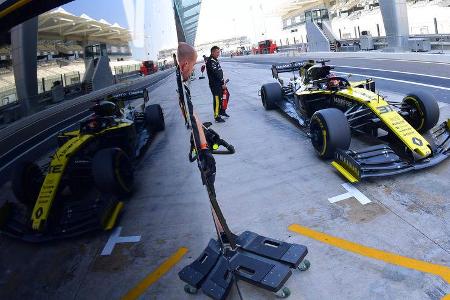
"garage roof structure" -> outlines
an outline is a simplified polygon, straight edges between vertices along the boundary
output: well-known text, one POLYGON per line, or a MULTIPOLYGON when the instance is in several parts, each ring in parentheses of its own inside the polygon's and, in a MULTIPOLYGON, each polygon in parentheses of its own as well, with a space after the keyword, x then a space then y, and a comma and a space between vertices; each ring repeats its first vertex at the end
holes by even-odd
POLYGON ((76 16, 66 11, 60 7, 60 8, 43 14, 39 16, 38 31, 39 39, 52 40, 74 40, 72 41, 101 42, 106 43, 111 45, 128 43, 131 39, 131 35, 129 30, 122 27, 118 23, 111 24, 104 19, 96 20, 85 14, 80 16, 76 16))

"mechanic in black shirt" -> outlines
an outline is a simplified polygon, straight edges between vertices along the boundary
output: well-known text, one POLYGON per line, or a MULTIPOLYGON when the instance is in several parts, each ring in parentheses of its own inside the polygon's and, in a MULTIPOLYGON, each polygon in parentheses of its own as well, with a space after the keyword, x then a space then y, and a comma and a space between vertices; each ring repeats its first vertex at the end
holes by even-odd
POLYGON ((217 46, 213 46, 211 49, 211 54, 206 63, 207 74, 209 79, 209 86, 213 95, 213 101, 214 117, 216 122, 225 122, 221 116, 229 117, 229 115, 223 110, 222 105, 223 90, 226 88, 225 82, 223 77, 223 73, 222 69, 218 60, 220 53, 220 48, 217 46))

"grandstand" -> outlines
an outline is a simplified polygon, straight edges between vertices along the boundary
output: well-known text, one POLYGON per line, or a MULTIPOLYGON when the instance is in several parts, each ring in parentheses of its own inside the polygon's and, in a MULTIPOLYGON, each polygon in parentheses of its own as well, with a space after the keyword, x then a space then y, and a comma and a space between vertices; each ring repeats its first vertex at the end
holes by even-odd
MULTIPOLYGON (((360 37, 362 31, 368 31, 374 36, 386 36, 378 0, 344 0, 304 1, 292 0, 290 3, 282 8, 279 13, 283 21, 283 31, 285 38, 289 41, 306 42, 306 37, 305 18, 304 14, 305 10, 320 8, 328 8, 333 31, 336 36, 341 39, 356 39, 360 37)), ((408 0, 409 31, 411 35, 425 35, 450 34, 450 20, 448 17, 450 14, 450 0, 408 0)))
MULTIPOLYGON (((140 62, 131 59, 131 51, 128 44, 131 39, 130 31, 116 23, 112 24, 103 19, 95 20, 85 14, 78 17, 61 8, 41 14, 38 20, 38 38, 37 51, 38 67, 37 71, 38 85, 38 92, 41 93, 49 90, 55 81, 59 81, 65 86, 80 82, 85 72, 84 53, 84 47, 89 44, 106 43, 110 64, 113 75, 139 70, 140 62)), ((14 76, 12 69, 11 52, 10 45, 0 45, 0 106, 17 101, 16 94, 14 76)))

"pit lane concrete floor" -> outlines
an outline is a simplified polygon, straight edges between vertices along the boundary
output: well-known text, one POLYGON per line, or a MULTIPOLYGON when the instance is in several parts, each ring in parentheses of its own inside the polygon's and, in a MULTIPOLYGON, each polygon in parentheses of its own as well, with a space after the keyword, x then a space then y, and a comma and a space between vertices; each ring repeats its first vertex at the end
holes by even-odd
MULTIPOLYGON (((297 224, 363 245, 443 266, 450 266, 449 186, 450 162, 432 168, 399 176, 366 181, 355 186, 373 202, 364 205, 352 198, 332 204, 327 199, 347 192, 341 185, 346 181, 336 173, 328 163, 318 160, 309 141, 297 126, 278 111, 265 111, 257 93, 260 85, 271 80, 271 72, 267 66, 226 62, 222 64, 230 83, 231 100, 229 112, 231 117, 225 124, 214 124, 213 128, 236 147, 237 154, 230 156, 216 156, 218 170, 216 180, 218 198, 231 229, 236 233, 249 230, 274 238, 306 245, 309 249, 308 258, 313 266, 306 272, 295 272, 286 284, 292 291, 291 299, 440 299, 450 291, 446 282, 439 276, 389 264, 383 261, 357 255, 289 231, 288 225, 297 224)), ((215 234, 206 193, 195 165, 188 162, 188 132, 184 127, 176 98, 174 75, 150 94, 152 100, 161 103, 165 112, 166 130, 156 138, 137 170, 137 189, 132 199, 127 202, 121 220, 122 236, 141 235, 141 242, 116 245, 110 256, 100 255, 111 233, 99 232, 75 239, 32 246, 0 236, 0 299, 120 299, 181 247, 186 247, 190 250, 179 262, 142 294, 141 299, 208 299, 201 293, 195 296, 185 294, 177 272, 196 258, 215 234)), ((212 121, 212 100, 205 80, 196 80, 191 84, 195 107, 203 121, 212 121)), ((244 299, 275 299, 274 295, 240 281, 239 286, 244 299)), ((442 108, 441 118, 450 116, 449 106, 442 108)), ((240 299, 234 286, 229 299, 240 299)), ((351 147, 359 147, 363 143, 355 139, 351 147)), ((393 88, 385 92, 400 98, 393 88)))

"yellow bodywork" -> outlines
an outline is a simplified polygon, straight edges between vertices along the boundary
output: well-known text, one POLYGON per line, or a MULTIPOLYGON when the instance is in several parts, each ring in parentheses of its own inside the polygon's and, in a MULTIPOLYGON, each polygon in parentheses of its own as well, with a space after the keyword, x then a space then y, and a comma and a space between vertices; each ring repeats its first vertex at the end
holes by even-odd
POLYGON ((335 168, 351 183, 355 183, 359 182, 358 178, 357 178, 352 174, 344 167, 339 164, 338 162, 334 161, 330 164, 335 168))
MULTIPOLYGON (((365 80, 360 82, 350 82, 351 86, 345 89, 336 91, 322 90, 302 90, 297 93, 298 96, 319 94, 324 95, 334 95, 340 98, 359 103, 363 106, 368 108, 402 141, 404 145, 414 153, 421 158, 428 158, 432 153, 431 148, 427 140, 414 128, 395 110, 394 110, 384 98, 373 92, 364 88, 356 87, 362 84, 367 84, 365 80)), ((358 182, 359 178, 357 178, 358 174, 354 174, 338 162, 333 161, 332 166, 336 168, 339 172, 351 182, 358 182)), ((450 119, 446 124, 450 129, 450 119)))
POLYGON ((72 138, 59 148, 53 156, 50 165, 31 215, 32 227, 33 229, 38 231, 42 230, 48 217, 54 200, 55 200, 62 177, 71 157, 82 147, 89 141, 95 137, 110 131, 125 127, 131 126, 131 123, 119 123, 118 125, 107 128, 93 135, 89 134, 80 134, 78 130, 67 132, 63 134, 72 138))
POLYGON ((362 88, 350 88, 336 92, 336 95, 351 99, 358 102, 371 109, 384 124, 413 152, 424 158, 428 157, 432 153, 428 141, 420 134, 398 113, 380 96, 372 92, 362 88))
MULTIPOLYGON (((359 103, 365 107, 370 108, 375 114, 412 152, 423 158, 425 158, 431 155, 431 149, 427 140, 420 134, 398 113, 391 107, 387 101, 377 94, 364 88, 349 87, 349 88, 341 90, 335 92, 326 90, 305 90, 298 93, 299 96, 316 94, 329 95, 333 95, 359 103)), ((359 85, 361 82, 355 82, 350 85, 359 85)))
POLYGON ((111 230, 114 226, 116 222, 117 218, 119 214, 122 210, 124 205, 124 203, 120 201, 120 202, 117 203, 108 219, 106 221, 103 225, 103 228, 106 230, 111 230))
POLYGON ((42 230, 46 220, 47 220, 51 206, 56 196, 61 179, 69 161, 70 157, 88 141, 94 137, 93 135, 84 135, 78 136, 72 138, 61 147, 57 151, 54 155, 49 167, 49 168, 32 213, 32 228, 35 230, 42 230))

